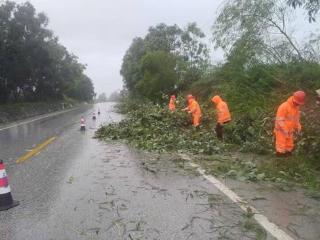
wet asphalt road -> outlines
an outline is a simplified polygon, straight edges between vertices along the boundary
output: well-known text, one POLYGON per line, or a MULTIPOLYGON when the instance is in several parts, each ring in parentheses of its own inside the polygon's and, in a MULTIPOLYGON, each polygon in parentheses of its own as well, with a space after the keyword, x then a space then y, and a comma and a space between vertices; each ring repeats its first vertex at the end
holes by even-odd
POLYGON ((92 138, 96 129, 103 123, 120 120, 121 116, 112 112, 113 104, 98 105, 102 113, 95 122, 91 118, 92 112, 97 110, 98 106, 88 106, 56 116, 0 131, 0 158, 5 160, 12 190, 13 197, 20 202, 20 206, 5 212, 0 212, 0 240, 41 239, 126 239, 130 240, 141 239, 187 239, 191 240, 198 239, 257 239, 257 229, 248 222, 245 215, 237 206, 233 204, 208 182, 187 169, 178 168, 173 162, 152 154, 148 154, 131 149, 125 144, 113 142, 105 143, 92 138), (38 144, 56 135, 56 140, 37 155, 19 165, 14 161, 38 144), (80 116, 86 116, 87 130, 84 134, 79 131, 80 116), (150 165, 158 171, 150 170, 150 165))

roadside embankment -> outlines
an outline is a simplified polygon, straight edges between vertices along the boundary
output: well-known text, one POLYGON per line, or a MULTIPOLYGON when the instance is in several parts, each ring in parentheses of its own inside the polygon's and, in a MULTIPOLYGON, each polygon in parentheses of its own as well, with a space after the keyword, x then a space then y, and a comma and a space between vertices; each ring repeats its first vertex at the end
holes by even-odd
POLYGON ((4 124, 28 118, 33 117, 44 114, 62 110, 74 107, 77 103, 73 101, 58 101, 54 102, 34 102, 20 103, 8 104, 0 105, 0 124, 4 124))

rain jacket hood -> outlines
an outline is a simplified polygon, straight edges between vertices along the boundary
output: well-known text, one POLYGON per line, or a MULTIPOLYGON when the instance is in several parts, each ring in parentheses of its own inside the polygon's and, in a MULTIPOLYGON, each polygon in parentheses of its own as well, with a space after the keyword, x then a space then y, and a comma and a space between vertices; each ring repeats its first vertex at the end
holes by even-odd
POLYGON ((221 97, 217 95, 210 100, 215 104, 216 108, 216 114, 217 122, 221 124, 223 124, 227 122, 231 121, 231 116, 227 103, 223 101, 221 97))
POLYGON ((217 95, 218 96, 214 96, 211 100, 215 105, 219 104, 221 101, 222 103, 222 101, 221 97, 217 95))

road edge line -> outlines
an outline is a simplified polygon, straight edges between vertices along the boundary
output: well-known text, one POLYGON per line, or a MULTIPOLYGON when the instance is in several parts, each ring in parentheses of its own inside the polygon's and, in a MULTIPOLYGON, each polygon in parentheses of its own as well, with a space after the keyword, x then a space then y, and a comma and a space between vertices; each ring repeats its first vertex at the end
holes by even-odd
POLYGON ((267 217, 260 213, 257 209, 252 206, 251 206, 233 191, 216 178, 214 176, 205 174, 205 172, 201 167, 200 165, 193 163, 190 157, 184 154, 180 154, 180 158, 181 157, 185 160, 187 160, 190 166, 196 168, 197 170, 201 175, 203 177, 210 182, 221 192, 225 195, 233 202, 237 204, 243 211, 247 213, 248 209, 251 209, 253 214, 254 214, 253 217, 258 223, 261 226, 274 237, 279 240, 295 240, 294 238, 289 235, 278 226, 270 221, 269 221, 267 217))
POLYGON ((0 131, 6 130, 11 128, 34 122, 44 119, 48 118, 62 114, 78 109, 78 107, 77 107, 75 108, 74 108, 66 110, 56 112, 47 114, 44 116, 39 117, 37 118, 24 121, 14 124, 10 125, 10 123, 8 126, 0 128, 0 131))

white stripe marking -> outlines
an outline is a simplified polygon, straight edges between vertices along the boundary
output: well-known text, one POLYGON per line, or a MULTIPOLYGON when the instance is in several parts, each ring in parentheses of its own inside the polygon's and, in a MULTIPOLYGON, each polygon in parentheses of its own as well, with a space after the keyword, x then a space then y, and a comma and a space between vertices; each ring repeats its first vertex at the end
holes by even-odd
POLYGON ((8 187, 0 187, 0 196, 2 194, 6 194, 11 192, 10 186, 6 186, 8 187))
POLYGON ((10 125, 6 127, 0 128, 0 132, 1 131, 15 127, 30 123, 44 119, 58 115, 72 111, 76 110, 78 108, 74 108, 67 110, 53 113, 49 114, 46 115, 38 118, 25 121, 12 125, 10 125))
MULTIPOLYGON (((9 185, 5 187, 0 187, 0 194, 5 194, 11 192, 10 186, 9 185)), ((8 176, 7 175, 5 169, 1 169, 3 170, 0 170, 0 178, 4 178, 8 176)))
MULTIPOLYGON (((218 189, 224 194, 232 201, 238 205, 243 211, 247 212, 247 210, 249 207, 252 211, 254 219, 268 232, 274 237, 279 240, 294 240, 294 239, 276 225, 268 220, 268 218, 261 214, 258 210, 251 206, 234 192, 217 179, 214 177, 210 175, 206 175, 204 170, 200 168, 200 166, 194 163, 190 162, 189 162, 190 166, 196 168, 199 173, 206 179, 210 182, 218 189)), ((188 161, 191 161, 191 160, 188 155, 180 154, 180 156, 184 159, 188 161)))

